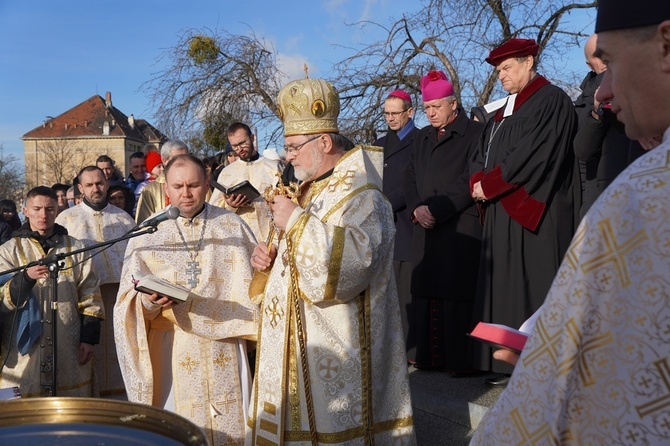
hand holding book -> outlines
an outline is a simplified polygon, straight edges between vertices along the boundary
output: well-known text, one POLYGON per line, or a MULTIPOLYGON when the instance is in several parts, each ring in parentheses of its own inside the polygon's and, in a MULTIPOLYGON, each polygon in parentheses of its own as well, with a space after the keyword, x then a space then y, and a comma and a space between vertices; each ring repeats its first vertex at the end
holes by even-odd
POLYGON ((210 180, 211 185, 228 197, 232 197, 234 199, 241 200, 240 197, 244 197, 244 202, 250 202, 261 195, 260 193, 249 181, 245 180, 231 187, 226 187, 217 182, 215 179, 210 180))
MULTIPOLYGON (((159 298, 166 298, 173 302, 178 303, 186 301, 190 294, 190 290, 187 288, 163 279, 154 275, 146 275, 136 280, 134 277, 133 280, 135 290, 150 295, 156 294, 159 298)), ((154 303, 163 305, 158 301, 154 301, 154 303)))
POLYGON ((523 332, 504 325, 479 322, 473 331, 468 335, 496 348, 503 348, 511 350, 519 354, 523 349, 528 338, 528 333, 523 332))

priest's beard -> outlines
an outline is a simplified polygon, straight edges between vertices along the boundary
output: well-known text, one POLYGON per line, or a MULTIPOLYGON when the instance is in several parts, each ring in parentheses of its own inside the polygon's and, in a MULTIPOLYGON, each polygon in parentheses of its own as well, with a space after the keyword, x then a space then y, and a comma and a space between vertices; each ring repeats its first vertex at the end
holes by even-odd
POLYGON ((307 168, 303 165, 298 166, 294 166, 294 174, 297 179, 304 182, 309 181, 315 178, 319 168, 323 162, 324 156, 322 151, 316 146, 311 153, 311 165, 307 168))

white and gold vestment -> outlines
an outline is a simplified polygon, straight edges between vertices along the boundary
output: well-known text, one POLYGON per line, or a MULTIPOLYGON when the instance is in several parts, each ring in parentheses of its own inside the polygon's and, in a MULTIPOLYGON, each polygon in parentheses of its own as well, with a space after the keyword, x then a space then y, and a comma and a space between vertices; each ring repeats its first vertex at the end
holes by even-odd
POLYGON ((244 419, 249 400, 250 380, 245 340, 256 340, 258 311, 248 298, 248 288, 252 273, 250 257, 256 242, 248 227, 237 215, 206 203, 205 210, 192 219, 180 218, 162 223, 156 233, 132 239, 128 244, 115 311, 115 332, 120 364, 130 401, 173 410, 203 428, 212 444, 244 444, 244 419), (153 304, 142 294, 135 291, 132 280, 148 273, 192 289, 189 300, 166 309, 153 304), (189 253, 197 252, 194 262, 189 253))
POLYGON ((135 220, 138 224, 144 221, 152 215, 166 207, 169 203, 169 200, 165 192, 165 177, 162 172, 155 180, 148 183, 142 190, 136 206, 136 211, 135 220))
MULTIPOLYGON (((97 397, 97 388, 94 384, 92 361, 80 366, 79 359, 81 316, 85 315, 105 319, 105 314, 97 283, 99 283, 85 252, 63 259, 64 269, 58 272, 58 323, 56 331, 57 341, 57 396, 78 397, 97 397)), ((16 327, 11 323, 16 309, 10 298, 10 281, 1 289, 2 305, 0 309, 5 323, 2 332, 2 362, 6 361, 0 379, 0 388, 19 386, 23 398, 43 396, 43 387, 52 385, 51 372, 47 366, 53 356, 53 344, 50 340, 52 324, 44 323, 41 337, 25 356, 18 354, 16 344, 16 327), (9 332, 13 326, 15 333, 9 332)), ((27 264, 50 255, 83 249, 82 243, 67 235, 62 235, 58 246, 45 253, 39 242, 33 238, 15 237, 0 246, 0 270, 5 270, 27 264)), ((32 289, 40 305, 41 318, 45 321, 52 321, 51 296, 51 278, 39 279, 32 289)), ((11 280, 22 280, 17 273, 11 280)))
POLYGON ((392 265, 395 228, 390 204, 380 191, 381 180, 376 162, 381 162, 383 155, 380 147, 358 147, 344 154, 330 176, 304 186, 300 204, 289 221, 287 233, 281 237, 276 258, 267 282, 261 305, 261 329, 257 352, 258 357, 246 445, 288 445, 331 444, 363 445, 415 444, 406 357, 392 265))
POLYGON ((670 231, 670 129, 661 146, 642 156, 617 177, 598 199, 584 218, 561 265, 535 326, 506 389, 482 421, 470 444, 477 445, 528 444, 613 445, 670 444, 670 231))
POLYGON ((247 180, 262 194, 248 205, 238 208, 231 208, 226 204, 224 195, 218 189, 214 189, 209 200, 211 204, 236 212, 251 228, 258 241, 265 241, 269 233, 271 222, 270 210, 262 195, 266 188, 277 184, 278 180, 277 172, 281 172, 278 168, 277 162, 260 156, 254 161, 244 161, 239 159, 222 169, 217 180, 219 184, 228 188, 247 180))
MULTIPOLYGON (((96 347, 93 361, 101 396, 120 395, 125 392, 123 380, 119 368, 113 332, 113 309, 116 298, 123 260, 127 241, 121 241, 106 248, 101 248, 86 252, 87 256, 93 255, 92 260, 98 280, 107 318, 102 324, 101 329, 100 343, 96 347)), ((136 225, 134 221, 124 210, 110 204, 98 212, 83 202, 78 205, 65 210, 58 215, 56 222, 68 230, 68 234, 83 242, 86 247, 123 236, 136 225)))

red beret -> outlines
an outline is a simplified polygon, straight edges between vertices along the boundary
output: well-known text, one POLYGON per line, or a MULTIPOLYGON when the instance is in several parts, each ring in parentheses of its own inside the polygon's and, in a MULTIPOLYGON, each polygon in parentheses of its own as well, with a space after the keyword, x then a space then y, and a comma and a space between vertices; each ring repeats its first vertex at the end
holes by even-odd
POLYGON ((504 61, 510 58, 516 57, 537 56, 539 46, 534 39, 524 39, 512 38, 507 41, 490 52, 489 56, 484 60, 494 66, 498 66, 504 61))

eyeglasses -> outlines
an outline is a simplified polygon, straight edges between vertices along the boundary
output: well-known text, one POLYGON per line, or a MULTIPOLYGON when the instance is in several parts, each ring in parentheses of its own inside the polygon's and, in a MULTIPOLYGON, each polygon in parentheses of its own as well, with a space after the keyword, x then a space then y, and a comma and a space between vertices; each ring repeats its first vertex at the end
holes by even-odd
POLYGON ((248 138, 236 144, 231 144, 231 147, 234 149, 238 149, 244 147, 248 147, 250 144, 250 139, 248 138))
POLYGON ((294 147, 284 146, 284 150, 289 154, 293 155, 297 154, 302 147, 311 142, 314 141, 324 135, 317 135, 317 136, 310 139, 294 147))
POLYGON ((383 114, 386 118, 391 117, 397 117, 402 114, 406 112, 407 112, 408 108, 407 110, 398 111, 394 112, 383 112, 383 114))

